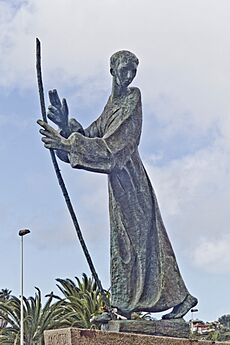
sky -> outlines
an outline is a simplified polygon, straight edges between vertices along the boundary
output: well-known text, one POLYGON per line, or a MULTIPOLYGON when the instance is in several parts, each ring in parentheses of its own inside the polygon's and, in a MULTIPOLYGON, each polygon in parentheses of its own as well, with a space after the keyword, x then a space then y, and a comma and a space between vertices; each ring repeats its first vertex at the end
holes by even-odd
MULTIPOLYGON (((15 296, 20 294, 20 240, 18 230, 29 227, 31 233, 24 238, 24 291, 26 296, 34 295, 36 285, 44 295, 52 291, 57 292, 55 279, 81 277, 83 272, 90 273, 78 241, 55 176, 48 151, 42 145, 36 122, 41 116, 36 82, 35 63, 35 38, 39 37, 42 44, 43 77, 46 96, 49 89, 57 88, 60 96, 67 99, 71 115, 86 127, 101 113, 111 90, 111 77, 109 73, 109 58, 116 51, 123 49, 132 51, 139 57, 138 75, 132 83, 141 89, 144 119, 141 143, 139 148, 142 159, 153 184, 167 231, 173 246, 182 275, 190 292, 200 300, 196 317, 206 321, 215 320, 222 315, 230 312, 230 234, 229 230, 230 186, 230 108, 229 104, 230 82, 229 45, 230 27, 229 15, 230 4, 228 0, 71 0, 34 0, 22 1, 0 0, 0 153, 1 157, 0 200, 0 259, 1 265, 0 288, 9 288, 15 296)), ((60 162, 60 167, 72 200, 87 245, 104 287, 109 289, 109 224, 107 179, 105 175, 72 169, 68 164, 60 162)))

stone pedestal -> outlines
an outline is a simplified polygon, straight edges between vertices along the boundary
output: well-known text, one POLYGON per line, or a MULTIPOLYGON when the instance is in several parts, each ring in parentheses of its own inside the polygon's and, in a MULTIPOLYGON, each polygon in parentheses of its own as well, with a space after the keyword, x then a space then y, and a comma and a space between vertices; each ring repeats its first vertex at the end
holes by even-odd
POLYGON ((196 341, 194 340, 175 338, 154 336, 148 335, 133 334, 108 332, 97 331, 93 330, 88 330, 73 328, 67 328, 65 329, 53 330, 45 331, 45 345, 209 345, 213 344, 224 345, 230 344, 230 343, 222 342, 196 341))
POLYGON ((164 336, 183 338, 189 338, 190 328, 189 324, 184 321, 184 319, 176 319, 172 320, 153 320, 149 321, 143 320, 119 320, 109 321, 107 330, 113 332, 117 332, 134 333, 151 335, 164 336))

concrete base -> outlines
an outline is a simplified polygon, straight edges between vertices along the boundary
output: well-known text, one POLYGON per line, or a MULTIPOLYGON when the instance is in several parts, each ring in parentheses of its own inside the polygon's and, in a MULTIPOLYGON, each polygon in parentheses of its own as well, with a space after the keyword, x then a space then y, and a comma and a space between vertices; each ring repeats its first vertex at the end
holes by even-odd
POLYGON ((189 338, 190 331, 190 327, 188 323, 186 323, 184 319, 176 319, 172 320, 153 320, 149 321, 145 320, 119 320, 109 321, 107 328, 108 331, 115 332, 135 333, 149 335, 166 336, 170 337, 185 338, 189 338))
POLYGON ((183 339, 166 337, 153 336, 149 335, 132 334, 120 333, 106 332, 73 328, 65 328, 67 329, 51 330, 44 332, 45 338, 45 345, 207 345, 211 344, 226 345, 230 343, 222 342, 196 341, 196 340, 183 339))

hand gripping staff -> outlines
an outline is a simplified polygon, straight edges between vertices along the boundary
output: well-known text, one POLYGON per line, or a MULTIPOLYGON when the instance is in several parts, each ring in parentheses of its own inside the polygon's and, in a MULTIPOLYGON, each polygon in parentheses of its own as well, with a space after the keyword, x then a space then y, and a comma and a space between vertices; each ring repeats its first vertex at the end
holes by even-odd
MULTIPOLYGON (((55 153, 54 149, 49 149, 52 161, 57 178, 68 209, 75 229, 83 251, 91 272, 101 294, 107 310, 110 311, 110 303, 106 295, 96 271, 90 255, 84 240, 79 224, 74 210, 66 187, 62 176, 59 167, 55 153)), ((36 67, 38 87, 42 117, 44 122, 48 123, 46 113, 45 100, 44 95, 44 91, 42 79, 41 60, 41 46, 40 42, 38 38, 36 38, 36 67)))

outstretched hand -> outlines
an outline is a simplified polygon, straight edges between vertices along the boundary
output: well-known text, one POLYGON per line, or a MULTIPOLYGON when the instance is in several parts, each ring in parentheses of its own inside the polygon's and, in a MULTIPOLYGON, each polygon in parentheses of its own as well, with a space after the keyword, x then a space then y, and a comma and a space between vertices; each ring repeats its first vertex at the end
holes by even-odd
POLYGON ((70 140, 65 138, 56 130, 48 124, 45 122, 41 120, 38 120, 37 123, 44 129, 40 129, 40 133, 43 135, 42 140, 44 144, 45 147, 49 149, 63 150, 67 152, 70 152, 71 145, 70 140))
POLYGON ((56 89, 49 91, 49 99, 51 104, 48 108, 47 117, 53 122, 63 131, 65 132, 68 128, 68 113, 69 113, 67 104, 66 99, 63 99, 62 102, 61 102, 56 89))

